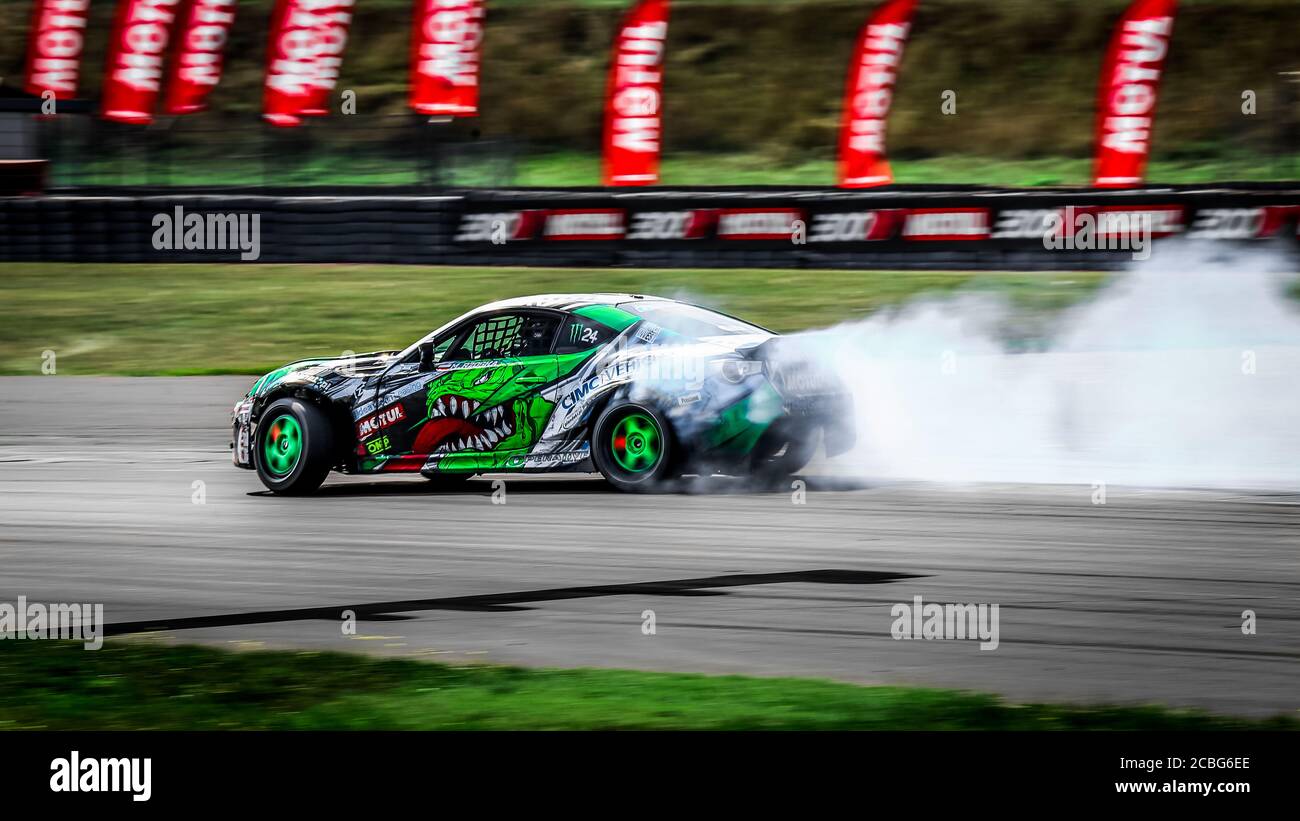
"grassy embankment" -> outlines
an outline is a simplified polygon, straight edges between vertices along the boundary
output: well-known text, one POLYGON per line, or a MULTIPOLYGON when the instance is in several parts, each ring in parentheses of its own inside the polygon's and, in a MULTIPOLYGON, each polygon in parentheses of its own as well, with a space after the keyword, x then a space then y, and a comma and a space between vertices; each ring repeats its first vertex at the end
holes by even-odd
MULTIPOLYGON (((1092 148, 1096 83, 1107 42, 1128 0, 1075 2, 928 0, 920 5, 900 70, 889 127, 889 145, 899 182, 1037 184, 1086 182, 1092 148), (956 93, 955 114, 939 108, 944 92, 956 93)), ((845 77, 854 39, 871 5, 853 0, 705 0, 674 3, 665 63, 664 182, 669 184, 830 183, 845 77)), ((356 114, 332 116, 288 135, 259 123, 270 1, 240 3, 222 79, 205 114, 161 119, 150 128, 101 129, 69 143, 54 170, 57 180, 76 176, 83 161, 102 174, 101 182, 141 182, 145 172, 122 147, 150 156, 157 175, 164 145, 176 148, 173 183, 263 182, 326 183, 413 182, 419 160, 429 155, 428 127, 410 122, 406 101, 409 52, 409 2, 389 0, 358 4, 337 89, 356 93, 356 114)), ((1295 89, 1283 73, 1300 68, 1294 46, 1300 6, 1290 0, 1185 0, 1181 5, 1162 82, 1149 178, 1154 182, 1295 178, 1300 171, 1295 143, 1295 89), (1254 112, 1242 110, 1246 91, 1255 95, 1254 112)), ((483 47, 481 117, 471 127, 489 144, 450 181, 509 183, 485 169, 487 158, 520 153, 516 182, 536 185, 595 184, 610 43, 626 0, 513 0, 491 6, 483 47)), ((21 78, 30 3, 0 0, 0 75, 9 86, 21 78)), ((93 4, 79 87, 92 99, 100 89, 112 3, 93 4)), ((473 142, 468 125, 457 139, 473 142)))

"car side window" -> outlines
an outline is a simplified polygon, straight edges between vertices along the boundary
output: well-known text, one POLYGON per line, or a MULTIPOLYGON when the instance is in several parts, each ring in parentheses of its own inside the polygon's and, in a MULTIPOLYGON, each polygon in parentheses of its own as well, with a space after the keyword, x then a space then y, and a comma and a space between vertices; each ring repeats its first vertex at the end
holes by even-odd
POLYGON ((521 314, 511 314, 487 318, 473 325, 446 357, 450 360, 471 361, 543 355, 550 353, 551 344, 558 322, 557 318, 547 315, 521 314))
POLYGON ((574 315, 568 318, 564 324, 556 348, 556 354, 574 353, 591 349, 606 344, 617 334, 612 328, 588 318, 574 315))
POLYGON ((440 361, 445 358, 452 345, 456 340, 459 335, 454 333, 449 335, 444 339, 435 343, 432 358, 435 363, 440 361))

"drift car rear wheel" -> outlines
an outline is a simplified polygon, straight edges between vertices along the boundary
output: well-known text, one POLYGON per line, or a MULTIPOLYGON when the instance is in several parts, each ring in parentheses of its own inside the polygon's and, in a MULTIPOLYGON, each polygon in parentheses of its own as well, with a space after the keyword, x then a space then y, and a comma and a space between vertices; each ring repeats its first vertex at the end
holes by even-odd
POLYGON ((793 432, 786 436, 774 438, 764 437, 755 448, 751 463, 751 470, 757 478, 769 481, 776 481, 798 473, 807 466, 815 454, 820 438, 818 428, 793 432))
POLYGON ((285 398, 272 403, 264 412, 258 426, 253 452, 257 472, 265 487, 278 494, 291 495, 311 493, 321 485, 332 466, 333 438, 330 423, 322 411, 313 404, 297 399, 285 398))
POLYGON ((625 491, 643 491, 651 489, 671 475, 675 446, 668 421, 655 409, 639 404, 621 404, 607 408, 600 416, 594 428, 592 446, 593 460, 598 470, 615 488, 625 491))

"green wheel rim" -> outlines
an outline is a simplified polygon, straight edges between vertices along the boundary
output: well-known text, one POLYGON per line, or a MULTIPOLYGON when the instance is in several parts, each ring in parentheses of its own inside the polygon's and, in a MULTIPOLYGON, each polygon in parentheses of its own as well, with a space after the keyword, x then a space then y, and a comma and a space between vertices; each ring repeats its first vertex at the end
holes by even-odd
POLYGON ((282 414, 271 422, 263 444, 264 463, 269 473, 278 476, 288 475, 295 468, 301 456, 303 445, 302 430, 296 418, 289 414, 282 414))
POLYGON ((636 412, 626 415, 616 423, 613 429, 610 442, 612 454, 615 461, 622 469, 634 473, 641 473, 650 470, 658 464, 662 456, 662 438, 659 427, 653 418, 643 413, 636 412))

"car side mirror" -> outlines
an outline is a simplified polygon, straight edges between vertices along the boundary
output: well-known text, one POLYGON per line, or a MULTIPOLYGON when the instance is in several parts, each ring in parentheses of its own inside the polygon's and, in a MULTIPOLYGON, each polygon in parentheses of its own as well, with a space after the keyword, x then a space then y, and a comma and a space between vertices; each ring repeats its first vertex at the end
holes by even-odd
POLYGON ((419 345, 419 371, 424 372, 433 370, 434 362, 434 343, 431 341, 427 341, 419 345))

